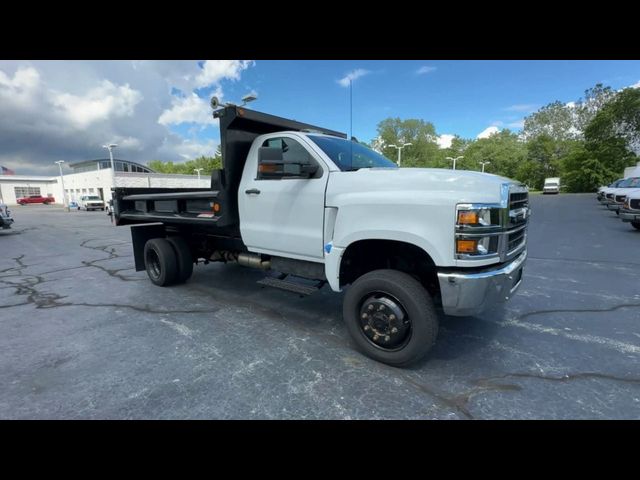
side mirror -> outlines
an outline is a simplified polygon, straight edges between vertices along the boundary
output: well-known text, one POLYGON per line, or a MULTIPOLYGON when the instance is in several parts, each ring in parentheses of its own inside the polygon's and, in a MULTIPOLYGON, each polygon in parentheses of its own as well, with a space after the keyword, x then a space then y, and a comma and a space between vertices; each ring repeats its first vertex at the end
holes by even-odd
POLYGON ((261 179, 291 177, 308 178, 314 175, 318 169, 317 165, 295 162, 285 162, 283 158, 283 153, 281 148, 275 147, 260 147, 258 151, 258 178, 261 179))

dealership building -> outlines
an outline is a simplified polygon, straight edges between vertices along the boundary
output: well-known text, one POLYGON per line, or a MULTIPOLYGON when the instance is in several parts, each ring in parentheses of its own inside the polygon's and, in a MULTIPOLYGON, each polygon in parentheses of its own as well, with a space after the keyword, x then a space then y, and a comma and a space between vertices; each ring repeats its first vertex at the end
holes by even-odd
MULTIPOLYGON (((113 179, 110 159, 96 159, 69 164, 72 173, 64 173, 64 189, 69 202, 77 201, 83 195, 96 195, 107 202, 111 199, 112 180, 117 187, 160 188, 208 188, 210 184, 209 176, 204 176, 200 179, 195 175, 168 174, 156 173, 149 168, 135 162, 118 159, 114 159, 115 175, 113 179)), ((8 205, 17 205, 17 199, 25 196, 38 195, 53 197, 56 204, 63 204, 63 196, 61 176, 0 175, 0 201, 8 205)))

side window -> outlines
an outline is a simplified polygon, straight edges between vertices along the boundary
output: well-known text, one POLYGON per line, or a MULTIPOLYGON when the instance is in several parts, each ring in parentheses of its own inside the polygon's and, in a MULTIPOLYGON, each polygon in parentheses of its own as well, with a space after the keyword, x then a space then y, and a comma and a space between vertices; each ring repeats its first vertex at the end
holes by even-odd
MULTIPOLYGON (((280 148, 283 153, 283 159, 285 163, 288 162, 305 164, 318 165, 317 161, 313 158, 306 148, 294 139, 282 137, 267 139, 262 145, 263 147, 280 148)), ((321 167, 313 178, 318 178, 322 176, 322 170, 321 167)))

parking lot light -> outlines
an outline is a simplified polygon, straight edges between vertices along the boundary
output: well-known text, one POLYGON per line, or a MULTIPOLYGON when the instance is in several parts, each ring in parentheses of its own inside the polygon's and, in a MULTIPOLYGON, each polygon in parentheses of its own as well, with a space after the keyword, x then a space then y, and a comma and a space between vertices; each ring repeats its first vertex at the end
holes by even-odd
POLYGON ((64 184, 64 178, 62 168, 62 164, 66 161, 62 160, 61 160, 54 162, 54 163, 58 164, 60 173, 62 191, 63 199, 63 204, 65 208, 65 211, 69 212, 70 210, 67 200, 65 187, 64 184))

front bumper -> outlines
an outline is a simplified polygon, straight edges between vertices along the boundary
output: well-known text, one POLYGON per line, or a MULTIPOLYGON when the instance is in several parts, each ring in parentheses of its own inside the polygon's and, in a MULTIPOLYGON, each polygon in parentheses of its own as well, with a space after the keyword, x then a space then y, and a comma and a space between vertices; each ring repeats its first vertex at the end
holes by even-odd
POLYGON ((606 205, 607 209, 608 209, 612 211, 618 211, 621 209, 622 205, 623 204, 609 203, 606 205))
POLYGON ((474 273, 465 273, 460 270, 451 271, 443 270, 438 272, 444 314, 455 316, 469 316, 478 314, 492 305, 509 300, 515 293, 521 284, 523 267, 527 256, 527 251, 525 250, 510 263, 499 268, 490 268, 474 273))
POLYGON ((640 222, 640 212, 636 211, 632 211, 624 209, 620 209, 619 214, 620 217, 623 222, 640 222))

